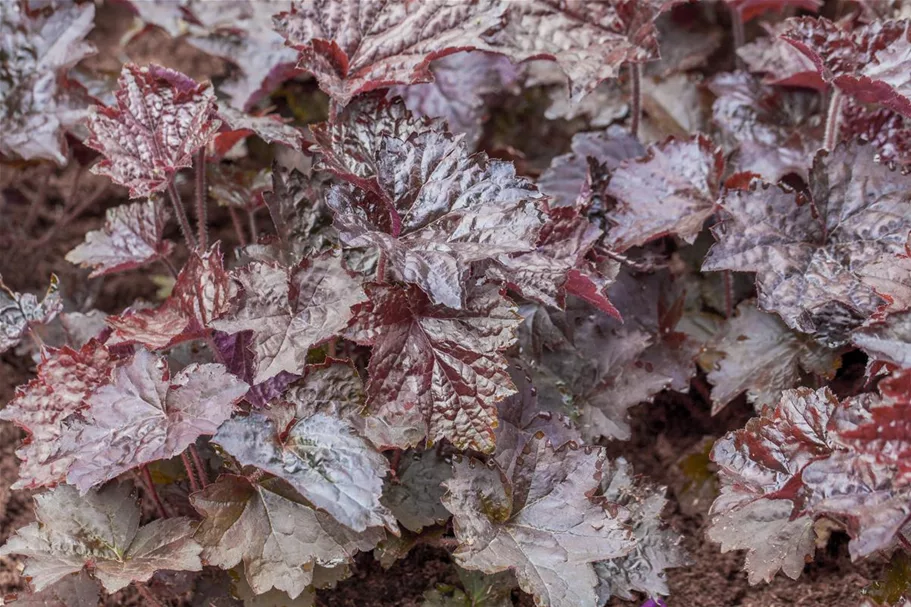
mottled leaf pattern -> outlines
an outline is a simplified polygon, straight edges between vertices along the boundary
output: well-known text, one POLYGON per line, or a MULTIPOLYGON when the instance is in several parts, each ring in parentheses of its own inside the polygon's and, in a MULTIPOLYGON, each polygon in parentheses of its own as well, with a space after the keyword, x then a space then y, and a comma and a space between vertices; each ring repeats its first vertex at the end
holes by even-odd
POLYGON ((758 302, 762 309, 778 313, 790 327, 815 335, 823 341, 837 345, 845 341, 847 331, 857 326, 887 302, 875 289, 872 266, 885 256, 903 253, 911 223, 906 212, 909 202, 904 176, 874 162, 870 148, 857 144, 842 144, 832 153, 820 152, 816 157, 810 175, 809 198, 782 187, 753 184, 747 189, 729 189, 722 199, 723 221, 712 229, 718 242, 710 251, 703 265, 703 270, 755 271, 757 275, 758 302))
POLYGON ((813 93, 787 90, 763 85, 747 73, 736 72, 716 75, 707 85, 716 98, 712 106, 713 122, 721 130, 722 142, 734 155, 728 162, 739 170, 758 174, 770 182, 776 182, 791 172, 806 178, 816 150, 822 147, 823 124, 813 113, 817 105, 813 93))
POLYGON ((454 465, 454 478, 446 483, 447 492, 442 501, 454 516, 454 529, 460 545, 453 555, 461 567, 488 573, 513 570, 522 589, 534 595, 538 604, 554 607, 595 607, 598 603, 595 588, 598 580, 592 563, 627 555, 635 546, 622 520, 611 515, 600 501, 591 497, 596 489, 604 455, 600 450, 564 448, 556 451, 543 440, 531 438, 522 456, 511 467, 498 456, 498 465, 491 467, 466 459, 454 465))
POLYGON ((254 383, 258 384, 283 372, 299 374, 305 366, 308 349, 335 336, 347 326, 351 318, 351 307, 365 300, 361 286, 344 268, 339 257, 329 253, 310 259, 306 259, 290 269, 259 262, 255 262, 237 270, 233 276, 240 285, 239 306, 231 315, 211 323, 218 330, 230 333, 252 330, 254 337, 252 348, 256 356, 256 372, 254 383))
POLYGON ((603 80, 617 77, 622 66, 628 62, 641 63, 658 57, 657 31, 652 21, 673 2, 651 0, 627 4, 613 1, 583 4, 566 0, 529 0, 521 2, 508 2, 504 28, 486 36, 492 47, 506 54, 515 61, 541 58, 554 59, 568 77, 572 98, 575 102, 591 91, 603 80))
POLYGON ((225 269, 220 243, 215 243, 205 252, 193 251, 180 273, 168 299, 157 308, 129 311, 119 316, 109 317, 107 323, 114 331, 107 343, 113 345, 137 343, 151 349, 165 349, 184 341, 204 337, 215 319, 226 312, 237 290, 225 269))
POLYGON ((802 572, 805 562, 816 551, 812 517, 801 514, 799 488, 802 472, 814 459, 829 457, 834 447, 829 428, 838 401, 827 389, 813 390, 801 388, 785 391, 776 407, 767 409, 761 417, 752 419, 744 429, 728 434, 717 442, 712 452, 712 459, 719 467, 721 493, 712 506, 708 538, 721 544, 722 550, 747 549, 745 566, 751 583, 770 580, 780 570, 795 580, 802 572))
POLYGON ((633 478, 631 465, 621 457, 602 469, 602 487, 603 497, 613 504, 626 508, 629 513, 629 521, 636 544, 634 550, 624 557, 596 563, 594 567, 599 581, 597 591, 599 602, 608 601, 611 596, 617 596, 626 600, 634 600, 638 591, 652 597, 669 595, 666 570, 687 565, 689 561, 681 545, 682 537, 666 526, 661 519, 661 513, 668 501, 663 496, 663 488, 656 489, 633 478))
POLYGON ((348 421, 322 413, 318 413, 297 421, 285 431, 257 412, 245 418, 236 418, 224 423, 213 440, 244 465, 252 465, 286 480, 305 498, 316 507, 326 511, 340 523, 356 531, 363 531, 369 527, 396 527, 394 518, 380 502, 384 475, 388 472, 386 459, 358 434, 348 421))
POLYGON ((98 389, 88 398, 85 425, 66 437, 62 448, 77 460, 68 470, 67 481, 84 492, 131 469, 159 459, 166 459, 178 455, 200 436, 214 434, 222 422, 229 418, 237 401, 245 394, 248 385, 229 374, 220 364, 190 365, 171 378, 167 362, 144 350, 139 350, 130 362, 119 367, 113 373, 111 383, 98 389))
POLYGON ((410 84, 432 80, 429 62, 455 52, 483 46, 482 34, 499 26, 504 9, 502 4, 493 0, 466 2, 455 0, 432 0, 416 3, 399 0, 344 0, 340 3, 321 0, 299 0, 291 11, 275 16, 276 30, 286 38, 289 45, 301 52, 298 66, 314 75, 323 90, 343 107, 356 95, 394 84, 410 84))
POLYGON ((90 564, 96 577, 108 592, 115 592, 135 581, 146 582, 159 569, 199 571, 203 568, 200 559, 201 546, 192 539, 196 524, 190 519, 182 517, 156 520, 140 528, 140 512, 128 484, 107 486, 103 491, 80 495, 76 489, 63 485, 36 497, 38 522, 20 529, 0 550, 0 555, 19 554, 29 557, 23 574, 30 577, 35 590, 41 590, 90 564))
POLYGON ((66 257, 69 262, 92 268, 91 277, 133 269, 140 266, 168 256, 173 248, 173 243, 163 239, 163 233, 170 214, 163 200, 156 198, 141 202, 137 202, 112 208, 107 211, 103 228, 86 234, 85 241, 69 252, 66 257))
POLYGON ((471 448, 490 453, 494 447, 494 429, 497 425, 496 403, 515 391, 508 374, 506 361, 500 353, 515 341, 513 331, 521 321, 510 302, 501 296, 496 288, 478 287, 469 292, 464 309, 456 310, 434 305, 418 289, 378 285, 368 287, 369 302, 358 307, 351 331, 354 340, 374 347, 368 368, 367 403, 369 413, 391 427, 410 430, 405 443, 393 446, 404 447, 417 445, 426 434, 428 441, 436 442, 445 438, 461 449, 471 448))
POLYGON ((25 160, 48 159, 63 165, 67 159, 67 147, 64 134, 83 120, 87 113, 85 100, 80 95, 77 86, 66 79, 66 71, 87 56, 94 54, 96 48, 84 39, 94 25, 95 9, 93 4, 58 3, 52 10, 27 12, 25 3, 12 1, 0 3, 0 127, 0 154, 18 156, 25 160))
POLYGON ((836 24, 823 18, 816 19, 804 17, 788 20, 788 28, 780 35, 811 60, 822 78, 861 102, 878 104, 906 116, 911 116, 911 77, 904 68, 911 54, 911 34, 909 21, 877 21, 849 32, 842 29, 836 24))
POLYGON ((69 435, 69 428, 80 423, 84 412, 88 407, 88 399, 95 390, 108 383, 117 360, 104 346, 92 339, 77 351, 67 347, 48 352, 44 361, 39 365, 37 377, 17 389, 15 398, 0 411, 0 419, 11 421, 25 430, 31 439, 16 451, 20 460, 19 479, 12 488, 33 488, 55 484, 64 480, 67 471, 73 460, 72 456, 64 446, 64 437, 69 435))
POLYGON ((177 170, 191 166, 194 151, 209 144, 220 124, 216 117, 215 100, 205 85, 201 85, 181 73, 154 65, 142 67, 126 63, 121 73, 115 93, 116 107, 98 107, 87 123, 92 136, 85 143, 105 157, 93 169, 96 173, 110 177, 114 182, 129 188, 131 197, 141 197, 166 189, 177 170))
POLYGON ((383 535, 381 530, 373 529, 357 534, 339 524, 331 517, 311 507, 289 487, 277 478, 254 482, 240 476, 224 475, 218 481, 191 497, 192 504, 205 516, 195 536, 203 548, 203 556, 207 563, 228 569, 243 561, 246 579, 258 596, 273 588, 286 592, 292 598, 296 598, 311 584, 315 565, 334 566, 348 562, 360 550, 369 550, 383 535))
POLYGON ((636 160, 625 162, 610 174, 605 193, 616 201, 616 206, 606 214, 611 225, 607 235, 607 242, 621 252, 667 234, 676 234, 686 242, 692 244, 706 220, 714 211, 724 165, 722 153, 708 138, 698 135, 687 140, 679 141, 671 139, 648 149, 645 156, 636 160))
POLYGON ((411 131, 413 122, 398 118, 402 111, 393 106, 387 110, 388 117, 364 132, 357 125, 347 126, 330 141, 345 146, 330 153, 327 164, 330 168, 339 166, 332 159, 344 149, 353 150, 356 162, 353 174, 336 170, 349 183, 332 187, 327 199, 343 244, 349 247, 377 247, 388 258, 389 268, 397 279, 419 285, 435 302, 457 309, 462 307, 465 296, 461 284, 470 263, 505 254, 533 250, 543 222, 539 208, 541 196, 530 182, 517 176, 511 164, 489 159, 482 155, 470 156, 463 141, 435 128, 425 128, 402 139, 390 132, 400 125, 411 131))

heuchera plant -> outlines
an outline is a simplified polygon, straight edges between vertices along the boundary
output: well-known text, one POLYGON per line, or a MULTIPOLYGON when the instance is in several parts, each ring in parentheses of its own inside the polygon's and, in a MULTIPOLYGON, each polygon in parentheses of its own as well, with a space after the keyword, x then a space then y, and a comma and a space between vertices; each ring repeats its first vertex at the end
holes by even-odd
POLYGON ((720 55, 722 31, 702 34, 682 19, 678 0, 304 0, 131 2, 138 18, 234 66, 218 88, 162 66, 125 64, 113 90, 88 92, 68 71, 95 48, 85 40, 96 14, 93 2, 0 2, 0 155, 66 164, 71 142, 98 154, 92 171, 127 189, 133 201, 114 208, 65 258, 102 276, 159 264, 173 274, 166 298, 106 316, 65 312, 56 276, 42 300, 0 281, 0 349, 36 353, 37 371, 0 413, 24 430, 16 488, 34 490, 37 522, 19 529, 0 550, 0 555, 21 555, 33 593, 22 604, 96 605, 100 596, 133 585, 152 606, 166 600, 152 581, 178 570, 224 604, 313 606, 316 592, 348 577, 356 554, 371 551, 387 565, 421 543, 451 549, 460 585, 428 589, 424 605, 511 606, 516 587, 545 607, 595 607, 617 597, 662 606, 668 569, 688 564, 678 534, 663 523, 664 489, 636 476, 626 458, 608 458, 605 443, 630 439, 629 409, 665 391, 686 392, 698 382, 715 414, 744 393, 759 415, 713 445, 721 491, 711 508, 708 535, 725 550, 742 549, 752 584, 782 572, 795 579, 834 527, 847 534, 852 559, 908 548, 911 474, 911 182, 901 170, 911 153, 911 23, 864 10, 828 21, 818 0, 727 0, 738 69, 711 72, 700 93, 712 97, 709 119, 681 113, 678 100, 700 96, 687 72, 720 55), (490 137, 496 98, 544 86, 548 117, 591 124, 543 167, 490 137), (303 129, 265 107, 282 83, 313 77, 328 102, 328 120, 303 129), (867 354, 866 383, 849 391, 836 381, 845 353, 867 354), (211 242, 207 215, 210 198, 228 209, 237 239, 211 242), (281 150, 272 166, 237 162, 251 138, 281 150), (262 208, 272 225, 255 224, 262 208))

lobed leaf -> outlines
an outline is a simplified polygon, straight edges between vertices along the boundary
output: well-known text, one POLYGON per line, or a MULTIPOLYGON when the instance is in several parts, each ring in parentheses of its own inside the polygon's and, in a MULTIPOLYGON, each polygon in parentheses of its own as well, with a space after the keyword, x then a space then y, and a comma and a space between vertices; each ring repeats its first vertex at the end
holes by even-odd
POLYGON ((528 0, 507 3, 503 28, 489 33, 486 37, 492 48, 505 54, 515 62, 544 58, 556 61, 569 80, 571 99, 576 102, 596 88, 599 82, 619 75, 620 68, 627 63, 641 63, 658 57, 657 31, 653 22, 659 14, 673 5, 673 1, 653 0, 631 3, 615 0, 585 4, 564 0, 528 0))
POLYGON ((515 391, 508 374, 506 361, 500 353, 515 341, 513 333, 520 320, 510 302, 491 286, 476 287, 469 292, 464 307, 458 310, 435 305, 417 288, 374 284, 367 287, 369 301, 357 307, 350 335, 356 342, 374 347, 368 367, 367 406, 370 415, 394 429, 403 442, 394 446, 402 448, 418 444, 426 435, 428 442, 436 442, 445 438, 458 448, 490 452, 494 449, 494 429, 497 424, 496 403, 515 391))
POLYGON ((822 151, 816 155, 810 175, 809 193, 806 197, 783 187, 770 188, 754 182, 749 189, 727 190, 722 199, 723 220, 712 229, 717 241, 703 262, 703 270, 756 271, 759 308, 778 313, 790 327, 813 335, 824 342, 837 346, 845 341, 847 331, 859 325, 887 302, 877 290, 879 270, 876 265, 884 256, 902 254, 911 224, 905 219, 908 202, 903 176, 875 163, 868 148, 854 143, 839 145, 833 153, 822 151))
POLYGON ((846 31, 827 19, 802 17, 788 20, 788 28, 780 36, 809 58, 822 78, 862 103, 876 103, 905 116, 911 116, 911 79, 903 68, 911 52, 911 24, 906 20, 878 21, 846 31))
POLYGON ((276 427, 273 421, 258 413, 253 413, 247 417, 231 419, 223 424, 213 440, 242 464, 255 466, 286 481, 314 506, 328 513, 341 524, 359 532, 371 527, 386 527, 396 529, 395 520, 380 500, 383 482, 388 466, 386 459, 364 439, 358 436, 350 422, 321 412, 293 422, 287 429, 276 427))
POLYGON ((606 215, 611 226, 607 233, 606 242, 621 252, 635 246, 641 246, 654 239, 669 234, 676 234, 688 244, 692 244, 707 219, 713 214, 724 168, 724 160, 721 151, 705 136, 697 135, 685 140, 669 139, 662 143, 648 148, 645 156, 632 161, 626 161, 610 173, 604 193, 615 200, 616 204, 606 215))
POLYGON ((663 488, 655 488, 632 477, 632 468, 624 458, 618 458, 602 471, 601 487, 603 497, 614 505, 626 508, 629 513, 628 523, 631 527, 636 545, 632 552, 623 557, 595 563, 594 568, 599 581, 597 589, 599 603, 605 603, 613 595, 627 600, 635 600, 637 591, 650 597, 665 596, 669 594, 666 569, 686 566, 690 561, 680 544, 683 538, 665 525, 660 514, 667 504, 663 488))
POLYGON ((332 186, 326 202, 333 211, 342 244, 348 247, 377 247, 387 259, 393 278, 420 286, 434 302, 456 309, 463 307, 465 294, 461 285, 472 262, 534 249, 542 223, 540 208, 541 196, 530 182, 517 176, 512 164, 489 160, 483 155, 470 156, 463 141, 429 124, 426 128, 394 105, 379 106, 385 117, 362 130, 359 123, 343 123, 316 136, 322 147, 336 145, 323 162, 348 183, 332 186))
POLYGON ((63 305, 58 291, 59 285, 56 275, 52 274, 48 288, 43 299, 39 302, 36 296, 30 293, 23 294, 14 291, 5 284, 0 276, 0 353, 17 346, 33 325, 47 324, 53 320, 62 309, 63 305))
POLYGON ((298 67, 313 74, 325 92, 343 108, 356 95, 395 84, 411 84, 430 81, 432 76, 429 68, 431 61, 456 52, 484 46, 482 34, 499 26, 504 9, 502 4, 493 0, 479 0, 469 3, 450 0, 435 0, 419 3, 396 0, 389 2, 377 0, 347 0, 337 3, 314 0, 297 0, 290 11, 275 16, 275 29, 300 53, 298 67))
POLYGON ((272 378, 282 372, 297 374, 304 368, 308 352, 310 348, 334 337, 346 328, 352 316, 351 307, 365 300, 360 283, 348 273, 337 255, 326 253, 312 259, 305 259, 291 268, 278 267, 269 263, 255 262, 234 271, 233 277, 241 286, 237 308, 230 314, 211 323, 214 328, 231 334, 246 331, 253 331, 252 347, 256 358, 256 372, 253 382, 257 384, 272 378))
POLYGON ((156 460, 167 459, 178 455, 201 436, 215 434, 220 425, 231 416, 235 405, 248 389, 248 385, 229 374, 221 364, 193 364, 183 369, 172 380, 166 361, 144 350, 139 350, 130 361, 114 370, 110 384, 99 387, 88 399, 84 425, 70 431, 64 439, 63 449, 76 460, 68 469, 67 481, 77 487, 82 493, 131 469, 156 460))
POLYGON ((712 386, 712 413, 716 413, 740 394, 746 391, 748 401, 760 412, 764 407, 774 405, 782 391, 797 386, 805 373, 831 379, 840 365, 840 357, 836 351, 816 343, 809 337, 795 333, 776 317, 761 311, 751 302, 742 302, 737 309, 737 315, 729 321, 724 331, 708 348, 718 359, 708 373, 707 379, 712 386))
POLYGON ((29 11, 24 2, 11 1, 0 4, 0 119, 0 154, 18 156, 25 160, 48 159, 62 165, 66 164, 68 148, 64 134, 78 125, 87 116, 86 105, 77 85, 67 80, 67 70, 86 57, 95 53, 95 46, 83 40, 93 27, 95 8, 93 4, 60 3, 47 11, 29 11))
POLYGON ((562 448, 556 451, 543 440, 532 437, 518 453, 499 453, 496 465, 489 466, 466 459, 455 464, 453 479, 447 482, 443 503, 454 516, 454 530, 460 545, 453 555, 460 567, 495 574, 508 569, 514 571, 522 589, 534 595, 537 604, 555 607, 567 606, 582 607, 599 605, 595 589, 598 582, 593 563, 627 555, 635 546, 621 519, 612 515, 600 501, 591 497, 597 489, 605 454, 599 450, 562 448))
POLYGON ((806 177, 812 164, 812 157, 821 146, 823 125, 814 115, 814 95, 803 91, 788 91, 765 86, 743 71, 716 75, 708 84, 708 88, 716 97, 712 107, 713 122, 720 131, 725 148, 733 151, 733 157, 728 162, 739 171, 759 174, 767 181, 776 182, 791 173, 806 177))
POLYGON ((180 273, 168 299, 156 308, 128 311, 119 316, 108 317, 106 321, 114 331, 106 343, 110 345, 139 344, 154 350, 166 349, 182 342, 206 336, 215 320, 227 312, 237 289, 225 269, 220 243, 216 242, 206 252, 193 251, 180 273))
POLYGON ((64 480, 73 458, 64 445, 71 426, 80 424, 85 411, 89 407, 88 398, 100 387, 107 384, 118 360, 97 340, 90 340, 77 351, 68 347, 47 351, 46 357, 38 367, 37 377, 24 386, 19 387, 13 400, 0 411, 0 419, 11 421, 24 430, 30 438, 16 452, 20 460, 19 478, 12 488, 34 488, 56 484, 64 480))
POLYGON ((19 554, 28 557, 24 572, 36 590, 41 590, 88 565, 94 567, 94 574, 108 592, 115 592, 134 582, 147 582, 157 570, 201 571, 200 547, 193 538, 196 523, 185 517, 156 520, 140 528, 140 511, 128 484, 106 486, 104 490, 81 495, 74 487, 63 485, 35 497, 38 522, 19 529, 0 550, 0 555, 19 554))
POLYGON ((89 278, 112 273, 130 270, 169 256, 173 250, 173 243, 162 238, 170 213, 160 197, 142 202, 138 202, 107 209, 104 228, 86 233, 85 241, 69 252, 66 257, 69 262, 94 269, 89 278))
POLYGON ((242 476, 223 475, 217 482, 192 495, 191 502, 205 517, 196 533, 196 539, 203 547, 203 558, 210 564, 229 570, 243 561, 246 579, 255 594, 261 595, 273 588, 286 592, 292 599, 299 597, 313 581, 314 567, 318 565, 330 567, 349 562, 358 551, 371 549, 383 535, 382 530, 373 528, 361 533, 355 533, 339 524, 330 516, 314 508, 277 477, 254 482, 242 476))
POLYGON ((91 135, 84 143, 102 154, 103 158, 93 169, 94 173, 110 177, 114 182, 129 188, 131 197, 141 197, 165 190, 179 169, 191 166, 194 153, 212 140, 219 127, 214 98, 208 91, 209 85, 201 85, 181 73, 155 65, 141 68, 133 64, 125 64, 114 95, 117 105, 113 107, 99 107, 90 117, 87 124, 91 135))

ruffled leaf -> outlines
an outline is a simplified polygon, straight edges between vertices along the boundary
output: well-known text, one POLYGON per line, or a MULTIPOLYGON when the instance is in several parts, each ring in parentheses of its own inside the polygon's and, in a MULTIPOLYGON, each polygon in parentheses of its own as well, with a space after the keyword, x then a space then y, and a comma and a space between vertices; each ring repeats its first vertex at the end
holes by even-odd
POLYGON ((146 582, 157 570, 201 571, 200 553, 202 549, 193 538, 196 524, 190 519, 182 517, 156 520, 140 528, 140 511, 128 484, 107 486, 103 491, 80 495, 76 489, 65 485, 36 496, 38 522, 22 528, 0 549, 0 555, 19 554, 28 557, 24 572, 36 590, 41 590, 88 565, 92 566, 96 577, 108 592, 115 592, 134 582, 146 582))

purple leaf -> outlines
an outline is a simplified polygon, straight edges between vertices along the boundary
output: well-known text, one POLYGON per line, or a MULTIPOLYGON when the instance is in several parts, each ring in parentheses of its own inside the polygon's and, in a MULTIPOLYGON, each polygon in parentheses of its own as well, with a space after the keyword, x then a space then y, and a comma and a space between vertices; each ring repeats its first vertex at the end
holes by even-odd
POLYGON ((290 11, 275 16, 276 30, 285 37, 288 44, 300 52, 298 67, 313 74, 325 92, 343 108, 356 95, 396 84, 411 84, 431 81, 432 74, 429 68, 431 61, 456 52, 484 46, 482 35, 500 24, 504 8, 501 3, 490 0, 478 0, 470 3, 433 0, 417 3, 400 0, 349 0, 333 3, 298 0, 290 11))
POLYGON ((94 268, 89 277, 130 270, 169 256, 173 249, 173 243, 163 239, 163 233, 170 214, 164 202, 159 199, 150 199, 143 202, 137 202, 108 209, 103 229, 86 233, 85 241, 69 252, 66 257, 68 262, 94 268))
POLYGON ((200 85, 182 73, 155 65, 141 68, 133 64, 125 64, 118 81, 119 87, 115 93, 117 107, 101 107, 89 118, 88 125, 91 135, 85 144, 103 154, 104 159, 93 168, 94 173, 109 176, 114 182, 129 188, 131 197, 141 197, 166 189, 178 169, 192 166, 194 152, 211 141, 218 129, 215 102, 207 84, 200 85))
POLYGON ((113 484, 100 491, 81 495, 74 488, 64 485, 36 496, 38 521, 20 529, 0 550, 0 555, 20 554, 28 558, 23 574, 29 578, 36 590, 42 590, 69 574, 79 572, 86 566, 92 566, 95 575, 109 593, 113 593, 135 582, 147 582, 157 570, 201 571, 200 547, 193 538, 195 522, 185 517, 156 520, 140 528, 140 509, 128 484, 113 484))
POLYGON ((247 385, 229 373, 219 364, 190 365, 171 378, 167 362, 144 350, 139 350, 130 362, 118 367, 113 373, 110 384, 100 387, 87 399, 88 409, 84 414, 86 421, 82 427, 68 434, 63 446, 64 451, 72 454, 75 460, 68 470, 67 481, 84 492, 131 469, 156 460, 167 459, 180 454, 200 436, 214 434, 220 425, 231 416, 235 405, 248 389, 247 385))
POLYGON ((95 8, 92 3, 81 4, 61 3, 52 10, 28 12, 25 3, 11 0, 0 3, 0 72, 3 76, 0 82, 0 154, 18 156, 25 160, 48 159, 63 165, 67 160, 67 148, 64 133, 81 122, 87 113, 86 101, 80 98, 77 87, 66 80, 66 71, 84 58, 95 53, 95 46, 83 40, 93 26, 95 8))
POLYGON ((234 277, 241 287, 237 308, 234 312, 212 323, 213 328, 231 334, 243 331, 253 331, 252 348, 256 357, 256 373, 253 380, 257 385, 282 373, 300 374, 306 363, 307 353, 310 348, 334 337, 346 328, 352 316, 351 307, 365 300, 360 283, 347 272, 339 257, 328 253, 312 259, 306 259, 292 268, 285 268, 259 262, 254 262, 235 271, 234 277))
POLYGON ((385 446, 409 447, 419 444, 426 434, 429 443, 447 439, 460 449, 472 448, 485 453, 494 449, 494 430, 497 422, 496 403, 515 391, 507 370, 507 363, 500 353, 514 342, 513 332, 520 320, 510 302, 502 297, 496 288, 478 287, 468 292, 463 309, 456 310, 433 304, 418 288, 372 285, 367 287, 369 302, 358 306, 350 334, 359 343, 374 346, 368 369, 367 407, 371 415, 395 430, 401 442, 385 446))

